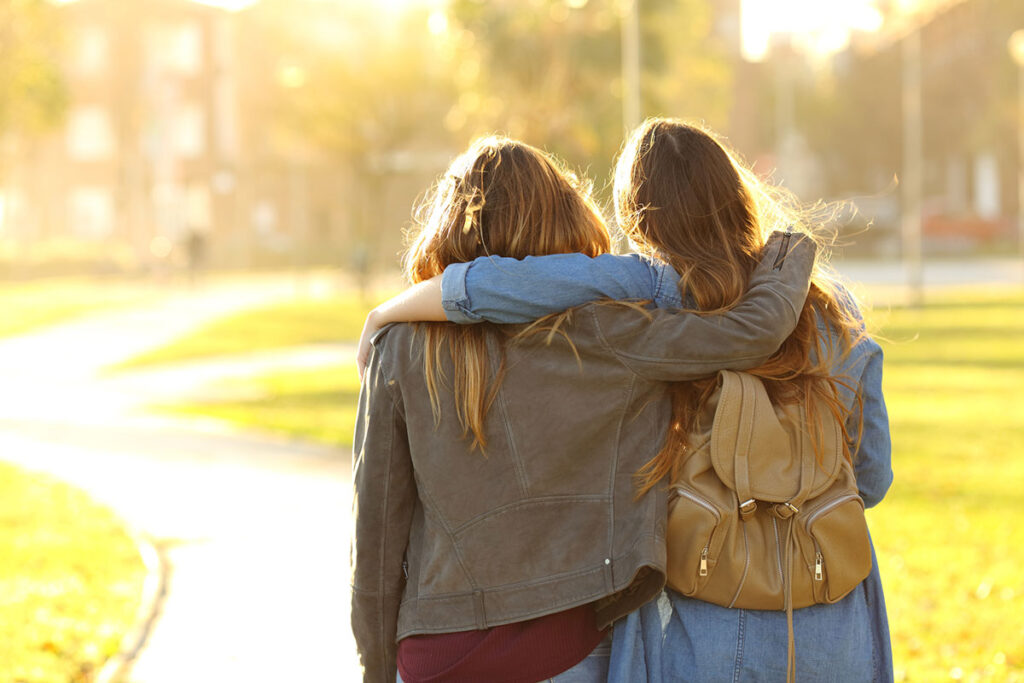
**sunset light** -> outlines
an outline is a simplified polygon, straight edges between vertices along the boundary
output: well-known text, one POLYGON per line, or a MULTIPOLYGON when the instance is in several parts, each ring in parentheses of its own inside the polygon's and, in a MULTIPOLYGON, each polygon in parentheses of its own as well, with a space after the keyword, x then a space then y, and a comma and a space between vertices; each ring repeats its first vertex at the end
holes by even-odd
POLYGON ((848 43, 853 31, 873 32, 880 28, 883 18, 874 0, 776 0, 770 3, 763 0, 742 0, 742 27, 744 56, 751 61, 762 61, 769 51, 774 36, 790 34, 794 45, 814 54, 827 54, 843 49, 848 43))

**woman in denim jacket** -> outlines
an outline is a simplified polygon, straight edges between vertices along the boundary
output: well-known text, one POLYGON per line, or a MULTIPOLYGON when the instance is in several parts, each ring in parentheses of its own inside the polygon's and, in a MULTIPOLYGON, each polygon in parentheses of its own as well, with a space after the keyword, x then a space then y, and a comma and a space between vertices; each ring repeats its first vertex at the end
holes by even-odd
MULTIPOLYGON (((522 323, 596 299, 651 300, 659 309, 717 308, 722 302, 702 305, 688 296, 716 268, 702 268, 705 263, 727 259, 720 236, 738 207, 742 221, 744 200, 715 193, 715 177, 736 184, 763 222, 794 220, 777 192, 759 182, 706 132, 676 120, 650 120, 633 133, 618 162, 616 178, 616 212, 620 225, 645 255, 602 255, 595 258, 572 254, 512 259, 485 257, 447 267, 441 282, 441 299, 448 321, 522 323), (704 235, 682 234, 686 231, 704 230, 704 235)), ((777 681, 786 679, 787 628, 783 612, 730 609, 668 592, 616 624, 609 680, 777 681)), ((827 372, 846 381, 835 385, 847 415, 847 433, 860 439, 852 456, 860 494, 868 508, 880 502, 892 481, 888 421, 881 389, 882 349, 865 334, 853 297, 836 285, 822 300, 840 309, 840 324, 816 313, 817 348, 809 351, 811 366, 819 357, 832 360, 827 372), (852 341, 852 348, 841 349, 843 339, 852 341)), ((890 681, 893 677, 888 625, 877 561, 870 574, 858 587, 838 603, 795 610, 796 670, 802 681, 890 681)), ((426 308, 428 297, 424 292, 416 305, 382 306, 380 320, 413 318, 417 307, 426 308)), ((821 277, 817 281, 821 292, 830 283, 821 277)))

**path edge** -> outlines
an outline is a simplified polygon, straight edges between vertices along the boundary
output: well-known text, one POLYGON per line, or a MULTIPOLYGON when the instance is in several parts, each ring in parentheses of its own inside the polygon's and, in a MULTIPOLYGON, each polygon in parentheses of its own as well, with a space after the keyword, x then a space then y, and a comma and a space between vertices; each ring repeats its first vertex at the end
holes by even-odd
POLYGON ((165 553, 146 533, 134 532, 132 537, 147 572, 143 584, 140 605, 136 612, 135 622, 121 640, 119 651, 107 660, 93 679, 95 683, 120 683, 125 681, 137 656, 145 646, 162 609, 163 603, 167 596, 169 585, 170 565, 165 553))

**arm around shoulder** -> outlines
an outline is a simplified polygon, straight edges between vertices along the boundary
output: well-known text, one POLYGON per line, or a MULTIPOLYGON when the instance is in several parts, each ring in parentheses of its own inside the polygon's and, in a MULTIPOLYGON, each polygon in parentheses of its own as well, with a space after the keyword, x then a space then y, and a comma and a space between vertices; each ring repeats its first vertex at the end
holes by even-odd
POLYGON ((441 284, 441 276, 439 275, 411 286, 403 292, 375 307, 368 315, 361 333, 357 348, 357 364, 360 376, 363 377, 370 353, 371 344, 375 334, 387 324, 399 322, 430 321, 446 321, 445 311, 442 305, 441 284))
POLYGON ((795 327, 807 294, 816 251, 814 243, 797 235, 774 233, 764 248, 761 261, 753 274, 748 292, 740 303, 729 311, 713 315, 659 310, 645 312, 610 306, 595 306, 592 310, 598 330, 609 347, 633 372, 650 380, 685 381, 702 377, 722 369, 747 369, 764 363, 795 327))

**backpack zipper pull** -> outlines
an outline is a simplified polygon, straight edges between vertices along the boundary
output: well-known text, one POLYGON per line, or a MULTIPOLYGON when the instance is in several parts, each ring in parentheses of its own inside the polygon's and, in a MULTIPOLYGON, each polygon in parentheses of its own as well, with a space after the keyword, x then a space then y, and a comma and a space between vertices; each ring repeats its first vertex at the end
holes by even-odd
POLYGON ((815 568, 815 577, 814 577, 816 581, 821 581, 823 577, 822 568, 823 570, 823 558, 820 552, 816 553, 815 568))
POLYGON ((707 559, 708 553, 708 548, 706 545, 702 550, 700 558, 699 576, 708 576, 708 563, 707 559))

